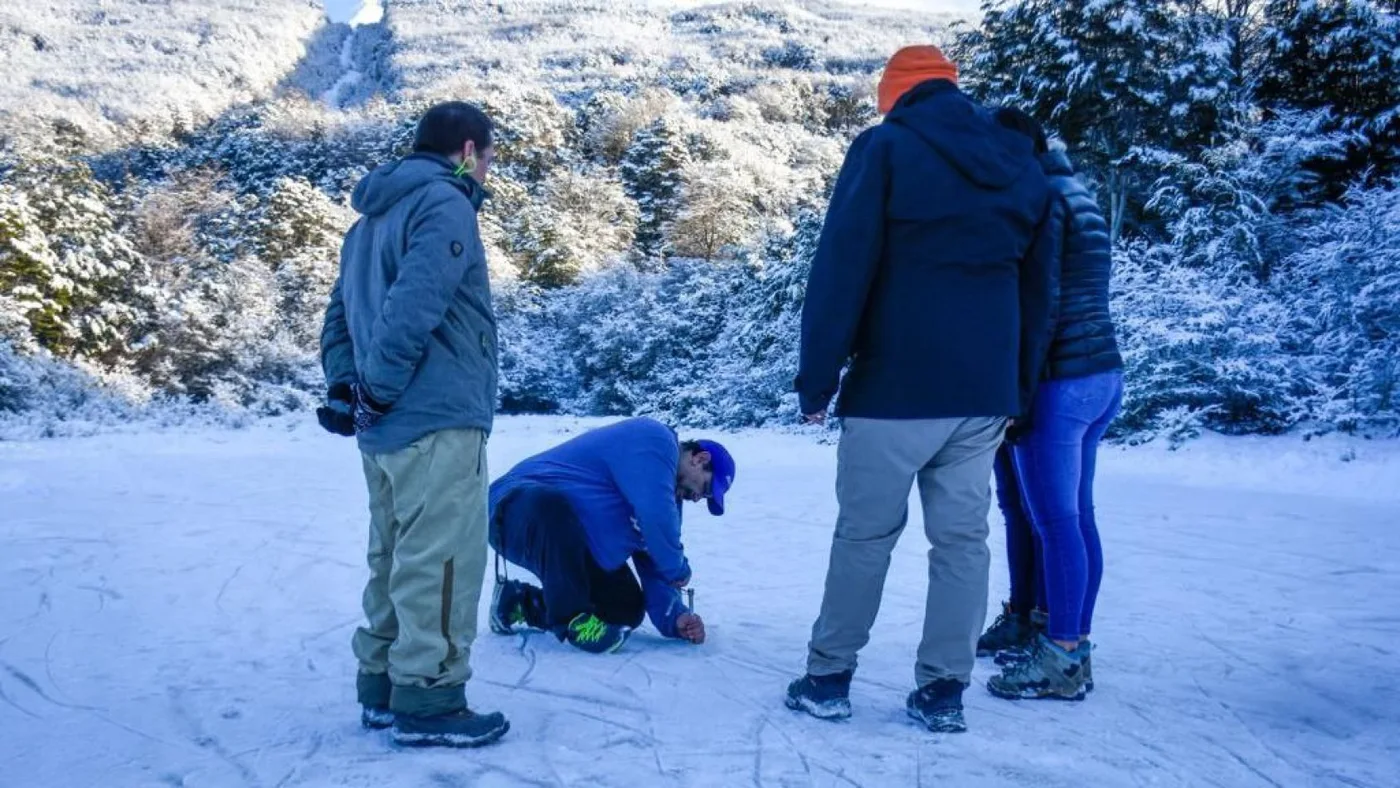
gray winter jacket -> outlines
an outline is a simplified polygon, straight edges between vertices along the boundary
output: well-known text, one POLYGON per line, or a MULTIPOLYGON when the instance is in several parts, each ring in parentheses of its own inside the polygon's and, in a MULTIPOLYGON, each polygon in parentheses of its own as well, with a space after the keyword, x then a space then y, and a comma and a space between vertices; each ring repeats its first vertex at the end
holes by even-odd
POLYGON ((425 435, 444 429, 477 428, 490 432, 497 392, 497 338, 484 250, 479 236, 476 213, 487 193, 469 177, 455 176, 449 159, 429 154, 415 154, 372 171, 355 188, 351 204, 362 215, 347 234, 342 246, 339 275, 332 291, 321 338, 321 357, 327 384, 361 382, 374 400, 391 406, 374 427, 358 435, 359 447, 369 454, 399 451, 425 435))

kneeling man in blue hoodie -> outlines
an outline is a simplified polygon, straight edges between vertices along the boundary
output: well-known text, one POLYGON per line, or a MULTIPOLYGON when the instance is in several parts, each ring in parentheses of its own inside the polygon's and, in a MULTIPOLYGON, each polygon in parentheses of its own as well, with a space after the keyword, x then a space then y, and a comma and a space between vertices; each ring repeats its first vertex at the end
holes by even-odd
POLYGON ((734 459, 721 444, 706 440, 680 442, 672 429, 651 418, 634 418, 587 432, 518 464, 490 486, 490 543, 502 558, 528 570, 541 580, 543 588, 498 576, 490 618, 493 633, 510 634, 530 628, 549 631, 578 648, 596 654, 616 651, 647 614, 663 636, 704 643, 705 622, 684 603, 680 590, 690 583, 691 571, 680 540, 682 502, 706 499, 712 515, 724 514, 724 498, 735 477, 734 459))

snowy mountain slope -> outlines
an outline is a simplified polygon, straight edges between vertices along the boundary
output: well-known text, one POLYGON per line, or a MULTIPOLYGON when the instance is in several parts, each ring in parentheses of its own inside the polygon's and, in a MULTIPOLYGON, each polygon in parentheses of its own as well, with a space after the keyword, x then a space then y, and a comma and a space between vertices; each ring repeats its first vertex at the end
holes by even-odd
MULTIPOLYGON (((0 783, 51 788, 151 786, 374 786, 914 786, 1381 786, 1393 784, 1400 687, 1392 669, 1400 637, 1397 627, 1400 499, 1357 495, 1369 479, 1349 477, 1319 451, 1313 467, 1274 461, 1288 439, 1200 448, 1197 464, 1223 469, 1243 463, 1276 470, 1272 484, 1236 491, 1221 472, 1209 486, 1184 481, 1150 449, 1107 452, 1102 462, 1099 511, 1109 563, 1096 638, 1096 692, 1085 704, 1017 704, 994 700, 978 685, 968 691, 970 733, 953 737, 930 736, 906 721, 902 707, 923 608, 926 545, 916 514, 895 555, 883 608, 857 677, 850 724, 820 723, 782 708, 784 683, 801 670, 805 640, 818 604, 833 515, 834 448, 798 435, 758 431, 727 436, 741 469, 724 519, 688 512, 685 541, 695 567, 696 604, 713 632, 703 648, 661 640, 645 628, 617 656, 584 656, 544 636, 499 638, 482 629, 473 656, 472 703, 510 714, 514 729, 499 746, 474 753, 401 751, 357 726, 349 636, 358 618, 366 505, 356 452, 304 421, 242 431, 150 434, 0 445, 0 485, 6 527, 0 531, 0 783), (1309 475, 1333 480, 1306 495, 1286 491, 1309 475)), ((595 421, 514 417, 502 421, 489 449, 493 473, 595 421)), ((1393 448, 1377 445, 1358 456, 1357 465, 1396 468, 1393 448)), ((990 602, 1000 599, 1005 580, 997 568, 990 602)))
POLYGON ((188 128, 238 103, 266 96, 304 55, 307 40, 324 19, 321 3, 308 0, 221 0, 207 3, 188 0, 49 0, 42 2, 17 1, 0 4, 0 68, 6 77, 0 85, 0 133, 33 131, 37 121, 61 119, 100 140, 131 123, 148 122, 155 131, 168 131, 178 121, 188 128))
POLYGON ((662 81, 677 67, 743 66, 758 50, 753 41, 781 48, 789 39, 814 40, 820 56, 855 61, 886 54, 902 42, 936 36, 951 16, 828 2, 722 4, 695 8, 689 2, 577 2, 573 0, 431 0, 322 0, 230 0, 200 4, 189 0, 59 0, 43 3, 8 3, 0 8, 0 66, 8 76, 0 88, 0 133, 21 137, 51 133, 46 125, 56 120, 82 130, 92 144, 104 145, 144 129, 158 134, 190 128, 239 103, 270 98, 280 85, 333 101, 365 100, 379 85, 356 92, 356 79, 338 83, 347 71, 363 71, 359 61, 388 54, 384 40, 349 43, 349 25, 392 30, 393 70, 403 72, 409 96, 451 94, 487 75, 540 71, 560 88, 602 77, 662 81), (674 12, 699 20, 721 19, 725 34, 743 34, 748 44, 725 44, 723 35, 697 41, 693 26, 667 19, 674 12))
POLYGON ((603 82, 618 86, 678 85, 702 77, 718 82, 753 77, 752 71, 766 66, 765 56, 783 60, 795 70, 847 71, 877 66, 899 46, 910 42, 943 41, 952 15, 869 8, 852 3, 822 1, 725 3, 663 2, 614 3, 603 0, 393 0, 389 20, 396 42, 395 63, 408 96, 439 96, 523 79, 564 95, 581 86, 603 82))

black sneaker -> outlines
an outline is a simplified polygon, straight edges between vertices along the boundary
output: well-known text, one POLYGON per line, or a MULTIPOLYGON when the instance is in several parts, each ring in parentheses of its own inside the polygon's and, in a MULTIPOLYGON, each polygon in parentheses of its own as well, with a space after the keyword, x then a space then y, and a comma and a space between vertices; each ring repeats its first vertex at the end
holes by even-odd
POLYGON ((1014 612, 1008 602, 1004 602, 1002 612, 993 623, 979 638, 977 644, 977 657, 986 657, 995 655, 1002 651, 1026 646, 1032 642, 1036 633, 1029 616, 1014 612))
POLYGON ((394 742, 399 745, 418 747, 434 746, 460 748, 479 747, 499 740, 511 728, 505 717, 499 712, 481 714, 464 709, 452 713, 432 716, 395 715, 392 736, 394 742))
POLYGON ((494 588, 489 624, 491 631, 499 635, 510 635, 529 628, 528 606, 531 602, 530 587, 522 582, 513 580, 497 581, 494 588))
POLYGON ((965 686, 961 681, 954 679, 941 679, 925 685, 909 695, 907 701, 907 711, 909 716, 919 722, 932 732, 954 733, 967 731, 963 712, 962 695, 965 686))
POLYGON ((792 682, 788 688, 785 703, 788 708, 805 712, 810 715, 825 720, 839 720, 849 718, 852 714, 849 699, 849 690, 854 671, 846 671, 841 673, 822 676, 807 675, 792 682))
POLYGON ((368 730, 382 730, 391 727, 396 716, 388 708, 364 705, 362 706, 361 723, 362 727, 368 730))

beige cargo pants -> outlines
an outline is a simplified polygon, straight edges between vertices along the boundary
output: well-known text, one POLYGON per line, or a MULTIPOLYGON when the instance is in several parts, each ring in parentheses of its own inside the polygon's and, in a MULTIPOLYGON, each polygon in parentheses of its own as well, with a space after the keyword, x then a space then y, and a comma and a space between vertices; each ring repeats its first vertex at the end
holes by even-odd
POLYGON ((363 468, 369 493, 371 521, 367 558, 371 574, 362 598, 366 621, 353 635, 352 646, 360 665, 357 685, 361 704, 389 708, 398 713, 428 716, 455 711, 465 706, 464 684, 470 677, 469 658, 477 627, 477 613, 487 557, 487 499, 486 434, 479 429, 454 429, 431 433, 401 451, 387 454, 363 454, 363 468))

